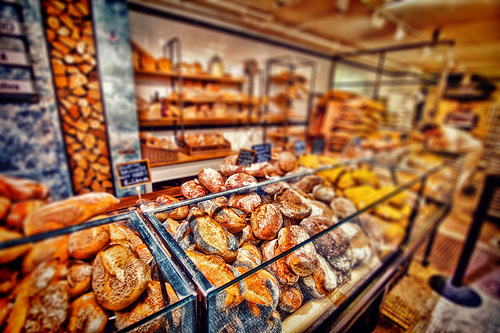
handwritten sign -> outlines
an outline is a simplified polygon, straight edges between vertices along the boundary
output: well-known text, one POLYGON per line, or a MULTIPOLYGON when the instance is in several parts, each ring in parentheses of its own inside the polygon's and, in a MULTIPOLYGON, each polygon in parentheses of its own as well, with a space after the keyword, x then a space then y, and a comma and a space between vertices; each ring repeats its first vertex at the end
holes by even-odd
POLYGON ((325 148, 325 140, 323 139, 314 139, 312 140, 312 144, 311 153, 314 154, 322 154, 325 148))
POLYGON ((252 164, 256 154, 256 152, 252 150, 244 149, 240 149, 236 164, 238 165, 245 166, 249 166, 252 164))
POLYGON ((298 140, 294 142, 294 149, 296 154, 299 155, 305 153, 306 149, 306 145, 304 140, 298 140))
POLYGON ((120 188, 122 188, 146 183, 151 182, 151 177, 149 164, 149 160, 141 160, 132 162, 119 164, 116 165, 120 188))
POLYGON ((252 145, 252 151, 253 149, 256 153, 253 163, 268 162, 271 158, 271 144, 269 143, 266 143, 262 144, 252 145))

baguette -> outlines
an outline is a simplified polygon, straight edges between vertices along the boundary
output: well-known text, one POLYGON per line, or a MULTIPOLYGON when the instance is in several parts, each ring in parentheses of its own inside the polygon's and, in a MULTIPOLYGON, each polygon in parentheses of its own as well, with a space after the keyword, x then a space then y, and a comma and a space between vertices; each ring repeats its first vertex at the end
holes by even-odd
POLYGON ((56 260, 61 264, 67 262, 69 257, 68 246, 68 235, 64 235, 46 239, 35 244, 24 257, 21 265, 23 274, 28 274, 31 272, 40 264, 47 261, 56 260))
POLYGON ((77 196, 76 196, 46 205, 42 207, 28 217, 24 222, 24 231, 25 235, 32 235, 81 223, 94 216, 105 212, 114 206, 119 203, 119 199, 108 193, 91 193, 77 196))
POLYGON ((6 217, 5 222, 7 225, 18 230, 22 230, 23 226, 23 222, 28 216, 41 207, 45 205, 45 201, 38 199, 31 199, 29 200, 21 201, 12 203, 10 207, 10 211, 6 217))
POLYGON ((13 201, 17 201, 31 199, 44 199, 48 198, 50 191, 48 187, 38 182, 33 180, 0 175, 0 195, 8 198, 13 201))
MULTIPOLYGON (((24 254, 31 249, 32 245, 30 244, 24 244, 16 246, 7 248, 0 250, 0 264, 5 264, 13 261, 20 257, 24 254)), ((0 227, 0 242, 4 242, 20 238, 22 237, 22 234, 18 232, 9 230, 3 227, 0 227)))

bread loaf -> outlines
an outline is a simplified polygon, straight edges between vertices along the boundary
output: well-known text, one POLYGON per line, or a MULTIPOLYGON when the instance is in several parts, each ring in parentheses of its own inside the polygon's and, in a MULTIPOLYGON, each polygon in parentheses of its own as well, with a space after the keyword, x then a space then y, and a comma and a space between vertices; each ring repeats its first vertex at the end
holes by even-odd
POLYGON ((162 57, 158 59, 157 64, 157 68, 159 71, 166 72, 171 72, 172 70, 172 64, 170 60, 170 59, 162 57))
MULTIPOLYGON (((312 243, 308 243, 289 254, 285 257, 287 266, 298 276, 306 276, 314 273, 318 265, 318 259, 315 247, 312 243)), ((291 225, 291 226, 283 228, 278 232, 277 245, 275 251, 276 256, 294 247, 308 239, 309 237, 308 233, 301 227, 297 225, 291 225)))
POLYGON ((266 162, 262 162, 258 163, 254 163, 249 166, 244 168, 243 172, 254 177, 258 178, 262 178, 272 176, 274 172, 274 168, 273 167, 270 163, 266 162))
POLYGON ((4 196, 0 196, 0 220, 5 218, 10 209, 12 203, 10 199, 4 196))
POLYGON ((248 193, 244 194, 232 194, 229 199, 228 205, 232 207, 236 208, 242 211, 246 214, 251 214, 261 203, 261 197, 256 193, 248 193))
POLYGON ((206 213, 216 221, 225 227, 229 232, 233 233, 237 233, 242 231, 247 225, 246 217, 245 213, 235 208, 231 207, 227 207, 227 198, 223 197, 219 197, 212 200, 201 201, 197 206, 206 213))
POLYGON ((331 201, 330 205, 333 210, 339 219, 344 219, 348 217, 357 212, 356 206, 355 206, 353 202, 346 198, 336 198, 331 201))
MULTIPOLYGON (((299 279, 297 275, 293 273, 287 265, 284 258, 267 265, 264 268, 273 275, 277 279, 280 284, 287 285, 293 285, 297 283, 299 279)), ((269 241, 263 242, 261 246, 262 258, 262 264, 272 259, 276 256, 276 251, 277 241, 276 239, 269 241)))
POLYGON ((192 236, 191 229, 188 222, 185 222, 180 224, 179 225, 176 231, 174 238, 179 245, 183 250, 187 250, 189 248, 194 245, 193 234, 192 236))
POLYGON ((370 241, 371 245, 373 249, 376 253, 380 253, 384 245, 384 238, 382 230, 373 217, 369 214, 363 214, 359 216, 359 222, 361 227, 368 237, 370 241))
POLYGON ((244 171, 244 167, 242 166, 236 165, 238 155, 231 155, 227 157, 219 164, 220 173, 225 177, 229 177, 235 174, 240 173, 244 171))
POLYGON ((295 154, 289 151, 284 151, 279 155, 278 162, 279 168, 285 172, 287 172, 291 171, 295 167, 297 160, 297 158, 295 154))
POLYGON ((151 279, 150 267, 141 260, 137 254, 128 247, 120 244, 114 244, 100 251, 93 262, 92 281, 92 287, 96 295, 97 301, 103 308, 116 311, 122 310, 137 300, 146 289, 151 279))
POLYGON ((92 265, 86 262, 82 261, 70 261, 68 264, 68 275, 67 273, 68 291, 69 297, 72 299, 77 297, 81 295, 89 290, 91 286, 92 270, 92 265))
POLYGON ((228 263, 233 262, 236 258, 238 246, 236 238, 230 233, 219 223, 206 214, 201 214, 197 216, 191 214, 188 220, 193 236, 194 242, 198 250, 206 254, 213 254, 218 255, 224 259, 228 263))
POLYGON ((39 182, 33 180, 14 177, 4 175, 0 175, 0 196, 6 197, 12 201, 16 201, 32 199, 46 199, 50 192, 49 188, 39 182))
MULTIPOLYGON (((181 220, 186 218, 189 212, 189 207, 187 206, 182 206, 170 211, 171 210, 163 212, 163 214, 166 214, 166 217, 169 218, 176 220, 181 220)), ((156 198, 156 202, 157 202, 162 205, 167 205, 173 203, 179 202, 179 200, 174 197, 167 195, 161 195, 156 198)))
POLYGON ((30 215, 24 222, 24 232, 27 236, 81 223, 94 216, 105 212, 115 205, 119 203, 119 199, 108 193, 91 193, 77 196, 76 196, 46 205, 37 210, 36 213, 30 215))
POLYGON ((198 180, 200 184, 212 193, 216 193, 227 190, 226 189, 223 178, 220 173, 215 170, 211 168, 205 167, 199 172, 198 176, 198 180))
POLYGON ((56 260, 60 263, 66 263, 69 257, 68 244, 69 235, 57 236, 59 237, 50 238, 40 241, 34 245, 24 257, 21 265, 23 274, 29 274, 36 267, 40 264, 47 261, 56 260))
POLYGON ((279 301, 278 308, 283 311, 290 313, 297 311, 301 306, 304 298, 303 294, 298 284, 290 285, 286 285, 282 284, 280 287, 281 292, 279 301))
POLYGON ((276 333, 281 332, 282 328, 282 323, 280 315, 277 311, 273 311, 269 317, 264 319, 260 316, 253 313, 252 308, 248 306, 248 303, 244 302, 240 307, 238 318, 240 318, 244 324, 245 328, 252 332, 263 332, 276 333))
POLYGON ((183 196, 189 199, 197 198, 205 195, 208 194, 208 190, 201 185, 196 178, 195 180, 190 180, 182 184, 180 189, 183 196))
MULTIPOLYGON (((24 254, 31 249, 32 245, 30 244, 24 244, 16 246, 7 248, 0 250, 0 264, 4 264, 9 263, 15 260, 20 257, 24 254)), ((20 232, 12 231, 4 227, 0 227, 0 242, 5 242, 21 238, 23 236, 20 232)))
POLYGON ((97 304, 95 295, 92 291, 81 296, 73 301, 70 306, 70 312, 67 330, 72 333, 84 332, 103 333, 108 322, 108 314, 97 304))
POLYGON ((324 182, 323 178, 322 178, 317 175, 309 175, 302 178, 297 182, 293 184, 292 183, 292 188, 297 191, 300 191, 304 193, 312 193, 314 187, 318 185, 322 185, 325 183, 324 182))
POLYGON ((23 222, 26 218, 28 216, 47 203, 43 200, 37 199, 34 200, 32 199, 23 201, 15 202, 11 204, 9 212, 5 219, 5 223, 9 226, 17 230, 22 230, 23 226, 23 222))
POLYGON ((254 234, 257 238, 265 240, 269 240, 275 238, 282 226, 283 222, 283 218, 281 213, 277 206, 271 203, 264 203, 259 206, 253 211, 251 216, 250 223, 252 230, 254 234))
POLYGON ((330 204, 333 199, 335 196, 335 192, 333 188, 329 186, 319 184, 315 186, 314 185, 312 192, 313 195, 315 199, 327 204, 330 204))
POLYGON ((284 189, 274 195, 274 200, 278 206, 281 211, 283 215, 296 220, 300 220, 310 215, 312 210, 312 208, 307 199, 301 195, 296 191, 292 189, 284 189))
MULTIPOLYGON (((207 255, 192 251, 186 251, 186 253, 193 262, 212 285, 216 286, 221 286, 233 280, 240 275, 240 272, 226 263, 222 258, 214 255, 207 255)), ((216 307, 218 311, 225 311, 240 304, 244 299, 246 291, 245 285, 242 281, 234 284, 220 292, 216 297, 216 307)))
POLYGON ((109 225, 96 226, 98 227, 84 229, 70 234, 69 239, 68 248, 70 256, 76 259, 84 260, 94 258, 96 254, 108 244, 110 240, 109 229, 109 225))
POLYGON ((248 175, 244 173, 236 173, 227 178, 225 185, 226 189, 230 189, 237 188, 250 185, 255 184, 257 183, 257 179, 255 177, 248 175))
POLYGON ((333 291, 337 286, 337 282, 336 275, 326 260, 322 256, 318 255, 318 261, 319 263, 317 268, 313 274, 301 278, 303 283, 304 287, 308 294, 315 298, 320 298, 324 297, 333 291))

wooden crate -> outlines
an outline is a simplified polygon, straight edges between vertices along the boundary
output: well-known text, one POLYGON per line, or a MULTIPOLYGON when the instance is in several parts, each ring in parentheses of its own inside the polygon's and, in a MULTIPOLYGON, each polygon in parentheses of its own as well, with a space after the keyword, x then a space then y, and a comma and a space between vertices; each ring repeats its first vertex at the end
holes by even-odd
POLYGON ((225 143, 221 144, 212 145, 192 146, 186 144, 179 146, 179 150, 186 154, 191 156, 202 155, 207 155, 217 153, 231 152, 231 143, 225 139, 225 143))
POLYGON ((164 163, 169 162, 174 162, 178 160, 178 150, 153 147, 146 146, 141 144, 142 157, 149 160, 150 164, 164 163))

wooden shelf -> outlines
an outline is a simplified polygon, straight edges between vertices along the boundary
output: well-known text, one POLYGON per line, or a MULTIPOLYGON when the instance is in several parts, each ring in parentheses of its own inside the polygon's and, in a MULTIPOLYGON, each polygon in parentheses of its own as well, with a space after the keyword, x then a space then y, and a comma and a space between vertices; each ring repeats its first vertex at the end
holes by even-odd
MULTIPOLYGON (((240 99, 226 99, 219 97, 202 97, 200 98, 185 98, 183 99, 183 103, 200 104, 210 104, 214 103, 229 104, 239 104, 243 105, 248 104, 257 105, 259 101, 255 101, 249 102, 248 100, 240 99)), ((169 102, 178 102, 178 98, 177 98, 168 97, 164 99, 169 102)))
MULTIPOLYGON (((223 83, 230 84, 241 84, 245 83, 245 78, 223 77, 219 77, 211 76, 207 74, 184 74, 183 72, 182 76, 183 80, 195 80, 213 82, 223 83)), ((155 72, 138 69, 134 69, 134 75, 136 80, 155 79, 169 80, 173 78, 177 78, 179 73, 175 72, 165 72, 155 71, 155 72)))
POLYGON ((237 151, 232 150, 226 152, 212 153, 204 155, 199 155, 191 156, 181 152, 178 152, 178 160, 176 161, 162 163, 158 163, 152 164, 150 166, 151 168, 169 165, 172 165, 193 162, 207 160, 227 157, 227 156, 238 153, 237 152, 237 151))

